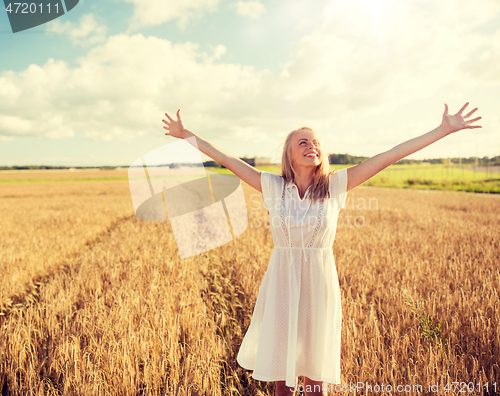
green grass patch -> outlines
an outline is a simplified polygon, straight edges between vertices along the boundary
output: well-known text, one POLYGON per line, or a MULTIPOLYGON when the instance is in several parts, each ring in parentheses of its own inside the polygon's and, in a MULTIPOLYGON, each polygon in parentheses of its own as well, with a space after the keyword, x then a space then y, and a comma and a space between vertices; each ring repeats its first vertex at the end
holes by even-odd
POLYGON ((406 305, 410 306, 412 310, 414 317, 418 320, 421 331, 421 336, 428 341, 433 342, 440 341, 443 346, 447 347, 449 343, 448 339, 443 337, 441 331, 441 323, 437 322, 435 318, 426 313, 425 304, 423 301, 417 301, 411 297, 405 289, 401 288, 402 293, 405 300, 406 305))
MULTIPOLYGON (((361 186, 391 187, 398 188, 421 189, 444 190, 500 194, 500 174, 489 173, 485 172, 474 172, 472 167, 461 169, 451 166, 444 166, 440 164, 429 164, 423 165, 414 164, 410 165, 392 165, 377 174, 367 181, 361 186)), ((260 170, 280 174, 281 171, 279 166, 267 166, 263 167, 256 167, 260 170)), ((227 174, 233 174, 230 170, 223 168, 206 168, 216 173, 227 174)), ((332 165, 331 169, 339 169, 351 167, 353 165, 332 165)))
POLYGON ((462 191, 468 192, 489 193, 500 194, 500 178, 496 179, 474 180, 438 180, 414 178, 402 179, 393 179, 385 177, 374 177, 361 185, 368 186, 393 187, 401 188, 418 189, 445 190, 462 191))
MULTIPOLYGON (((500 194, 500 174, 473 171, 473 167, 459 169, 455 166, 444 166, 440 164, 429 164, 423 165, 414 164, 410 165, 392 165, 377 174, 362 184, 362 186, 390 187, 399 188, 445 190, 500 194)), ((12 174, 12 179, 0 179, 0 184, 20 184, 39 183, 103 181, 128 181, 128 176, 114 177, 99 177, 56 179, 39 178, 21 179, 12 174)), ((259 170, 280 174, 281 170, 280 166, 258 166, 259 170)), ((206 170, 221 174, 234 175, 229 169, 224 168, 206 167, 206 170)), ((340 169, 353 166, 351 165, 332 165, 331 169, 340 169)))

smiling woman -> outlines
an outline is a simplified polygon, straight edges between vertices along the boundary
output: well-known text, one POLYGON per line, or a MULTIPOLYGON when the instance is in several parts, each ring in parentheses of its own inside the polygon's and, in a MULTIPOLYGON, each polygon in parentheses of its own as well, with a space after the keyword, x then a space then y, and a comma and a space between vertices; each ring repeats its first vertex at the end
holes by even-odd
POLYGON ((307 396, 324 394, 324 383, 340 384, 341 350, 340 338, 342 317, 341 296, 334 256, 332 251, 340 209, 345 208, 347 192, 375 175, 391 164, 456 131, 481 127, 471 124, 482 117, 467 120, 478 108, 463 116, 467 103, 454 115, 449 115, 446 103, 441 125, 426 134, 402 143, 353 167, 332 171, 326 149, 322 146, 320 135, 310 127, 303 127, 289 133, 286 137, 281 160, 281 176, 264 171, 260 171, 218 148, 184 128, 179 110, 175 121, 165 112, 169 121, 163 120, 168 135, 179 138, 195 137, 200 150, 223 165, 247 183, 262 192, 264 206, 269 210, 274 248, 255 305, 251 321, 238 352, 237 361, 242 367, 253 371, 252 377, 261 381, 276 382, 276 396, 288 395, 296 389, 298 376, 303 376, 307 396))
POLYGON ((281 163, 282 173, 285 183, 294 182, 298 189, 299 195, 302 199, 305 194, 307 189, 310 188, 310 197, 314 200, 323 198, 327 195, 328 185, 327 175, 331 172, 329 165, 329 158, 321 143, 321 138, 318 132, 310 127, 304 126, 294 131, 290 132, 285 141, 284 149, 281 163), (312 168, 316 172, 311 172, 312 168))

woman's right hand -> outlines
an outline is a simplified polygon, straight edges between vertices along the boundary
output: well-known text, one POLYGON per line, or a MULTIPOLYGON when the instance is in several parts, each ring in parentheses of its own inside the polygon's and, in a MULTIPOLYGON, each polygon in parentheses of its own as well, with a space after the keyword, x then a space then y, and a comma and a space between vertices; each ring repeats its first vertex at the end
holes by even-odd
POLYGON ((180 108, 177 113, 177 121, 174 121, 166 112, 165 114, 168 118, 171 121, 162 120, 167 126, 162 127, 165 129, 170 132, 165 133, 165 135, 174 137, 179 138, 184 138, 185 136, 185 132, 188 130, 184 128, 181 117, 180 116, 180 108))

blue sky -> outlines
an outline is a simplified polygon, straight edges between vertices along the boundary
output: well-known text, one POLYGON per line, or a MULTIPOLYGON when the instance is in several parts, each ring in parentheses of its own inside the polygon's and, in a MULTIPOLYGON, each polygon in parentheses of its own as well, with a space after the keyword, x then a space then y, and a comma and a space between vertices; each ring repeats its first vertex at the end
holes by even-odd
POLYGON ((186 127, 231 154, 238 156, 265 156, 279 162, 285 135, 292 130, 307 124, 319 131, 328 152, 372 156, 431 130, 440 124, 445 101, 453 114, 466 102, 470 102, 468 111, 477 106, 482 129, 462 130, 406 158, 490 156, 500 155, 500 113, 497 106, 500 93, 500 1, 480 0, 473 4, 457 0, 431 1, 361 0, 267 1, 190 0, 185 2, 128 0, 98 1, 83 0, 66 15, 40 26, 13 35, 5 10, 0 11, 0 165, 128 165, 143 154, 177 140, 164 135, 162 119, 165 111, 173 116, 179 107, 186 127))

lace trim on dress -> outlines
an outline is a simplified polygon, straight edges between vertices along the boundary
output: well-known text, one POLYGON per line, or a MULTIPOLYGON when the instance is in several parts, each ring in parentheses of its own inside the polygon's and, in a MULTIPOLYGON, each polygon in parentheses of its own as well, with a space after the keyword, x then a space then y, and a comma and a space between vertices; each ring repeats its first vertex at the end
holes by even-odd
POLYGON ((318 232, 322 222, 323 208, 323 203, 324 199, 321 199, 320 202, 319 210, 318 219, 312 238, 308 246, 308 247, 312 247, 312 245, 318 232))
POLYGON ((292 236, 288 235, 287 229, 284 218, 285 202, 284 203, 285 191, 285 183, 283 179, 283 188, 281 200, 280 213, 280 221, 282 228, 290 247, 292 247, 291 237, 292 236))
MULTIPOLYGON (((291 235, 289 235, 286 225, 284 217, 285 205, 285 183, 283 180, 283 187, 281 199, 280 212, 280 222, 284 233, 286 237, 289 244, 289 247, 293 247, 291 240, 291 235)), ((313 244, 322 222, 323 209, 324 203, 324 198, 320 199, 320 204, 317 222, 310 242, 307 247, 310 248, 313 244)))

